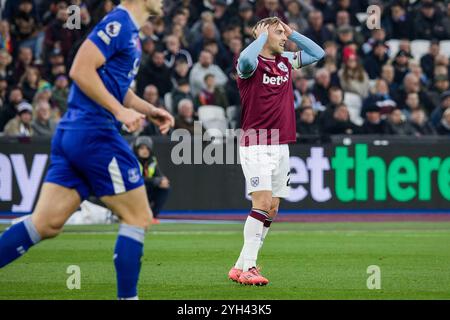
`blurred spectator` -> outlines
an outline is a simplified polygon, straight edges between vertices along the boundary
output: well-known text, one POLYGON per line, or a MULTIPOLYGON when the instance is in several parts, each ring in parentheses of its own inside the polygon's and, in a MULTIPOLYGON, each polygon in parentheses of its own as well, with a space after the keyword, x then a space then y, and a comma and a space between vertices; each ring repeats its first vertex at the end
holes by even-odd
POLYGON ((0 50, 5 50, 9 53, 13 53, 13 46, 12 39, 10 31, 10 25, 8 21, 6 20, 0 20, 0 50))
POLYGON ((410 60, 409 63, 409 69, 412 74, 416 75, 417 78, 419 78, 420 84, 422 88, 426 89, 431 86, 432 83, 431 82, 423 72, 423 71, 420 65, 417 61, 413 60, 410 60))
POLYGON ((440 121, 438 125, 436 130, 439 135, 443 135, 450 136, 450 108, 447 108, 444 112, 440 121))
POLYGON ((343 103, 337 105, 334 109, 332 118, 326 122, 323 129, 324 133, 333 134, 356 134, 359 130, 358 126, 353 123, 350 119, 349 112, 347 106, 343 103))
POLYGON ((251 41, 253 40, 252 29, 255 24, 256 24, 257 20, 257 19, 254 14, 253 7, 250 3, 244 0, 240 3, 238 11, 241 29, 244 43, 247 44, 251 41))
POLYGON ((44 101, 39 101, 36 105, 35 109, 36 111, 36 115, 31 125, 33 130, 34 136, 42 136, 51 137, 54 132, 56 127, 56 123, 51 119, 51 111, 49 103, 44 101))
POLYGON ((376 79, 380 77, 382 72, 382 67, 388 62, 389 58, 387 51, 387 47, 384 42, 378 41, 373 44, 373 49, 369 55, 365 58, 364 63, 365 70, 366 70, 370 79, 376 79))
POLYGON ((279 2, 279 0, 262 0, 263 4, 261 9, 257 11, 256 16, 260 19, 276 16, 280 18, 284 23, 288 23, 288 21, 284 14, 283 10, 279 2))
POLYGON ((439 54, 435 59, 435 72, 434 76, 438 75, 439 74, 443 74, 449 76, 450 70, 450 60, 447 54, 439 54), (444 70, 446 71, 436 71, 440 69, 444 70))
POLYGON ((385 64, 382 68, 381 75, 381 79, 385 80, 387 83, 389 87, 389 91, 392 95, 397 90, 398 86, 399 85, 394 82, 395 75, 395 71, 393 66, 389 64, 385 64))
MULTIPOLYGON (((237 106, 239 110, 240 108, 241 103, 240 98, 239 91, 237 85, 237 77, 238 77, 237 73, 235 69, 234 69, 230 72, 229 77, 229 81, 227 82, 225 90, 227 95, 228 102, 230 106, 237 106)), ((239 114, 235 116, 239 118, 239 114)), ((239 120, 241 119, 237 119, 235 120, 239 120)))
MULTIPOLYGON (((204 44, 210 41, 216 41, 219 39, 220 35, 214 23, 215 22, 204 22, 201 28, 201 33, 197 35, 196 34, 193 42, 191 42, 190 51, 193 57, 198 57, 200 53, 204 46, 204 44)), ((219 45, 221 51, 223 49, 221 45, 219 45)))
POLYGON ((78 42, 81 38, 81 33, 79 29, 70 29, 65 27, 65 24, 68 18, 68 13, 67 8, 68 6, 66 1, 62 0, 60 1, 56 1, 57 9, 56 17, 52 20, 46 29, 45 36, 45 50, 46 54, 50 54, 50 52, 60 52, 66 60, 69 55, 69 53, 73 50, 74 44, 78 42))
POLYGON ((390 7, 390 11, 387 16, 386 23, 386 29, 390 39, 412 39, 414 35, 414 28, 412 17, 403 5, 401 1, 394 1, 390 7))
POLYGON ((190 54, 187 50, 181 48, 180 40, 174 35, 170 35, 166 37, 165 42, 167 50, 164 51, 165 59, 165 65, 170 69, 174 67, 176 60, 180 58, 184 59, 187 63, 189 68, 192 67, 193 63, 192 58, 190 54))
POLYGON ((3 105, 6 104, 8 89, 8 84, 7 79, 3 76, 0 75, 0 113, 3 105))
POLYGON ((416 93, 409 93, 406 98, 405 103, 406 109, 403 109, 402 111, 408 118, 412 112, 418 109, 423 109, 423 106, 421 105, 419 95, 416 93))
POLYGON ((214 23, 214 16, 212 12, 208 10, 201 13, 201 19, 197 21, 191 26, 188 38, 189 43, 196 43, 200 41, 202 37, 202 32, 210 33, 212 27, 213 33, 210 39, 214 39, 219 36, 219 32, 216 27, 214 23), (204 29, 203 30, 204 25, 209 25, 204 29))
POLYGON ((22 89, 23 94, 25 99, 31 102, 33 99, 39 87, 40 81, 41 83, 41 78, 40 73, 38 69, 30 66, 26 70, 19 83, 19 84, 22 89))
POLYGON ((18 83, 20 79, 24 73, 27 68, 32 65, 33 59, 33 53, 30 47, 22 47, 20 49, 19 47, 19 52, 17 58, 17 60, 14 67, 13 79, 14 83, 18 83))
POLYGON ((401 110, 398 108, 394 108, 391 112, 388 117, 388 130, 390 134, 397 135, 414 135, 415 131, 411 124, 409 122, 405 117, 401 110))
POLYGON ((194 107, 192 101, 188 99, 183 99, 178 102, 177 109, 178 111, 176 116, 175 117, 175 129, 187 129, 192 136, 194 133, 194 107))
POLYGON ((311 106, 304 106, 298 110, 298 115, 297 122, 296 126, 297 136, 301 138, 305 135, 308 136, 320 135, 320 129, 316 121, 316 116, 314 111, 311 106))
MULTIPOLYGON (((41 28, 39 21, 39 16, 37 15, 36 4, 33 0, 19 0, 21 1, 13 0, 18 2, 17 6, 13 9, 9 18, 11 25, 11 31, 13 38, 13 48, 28 47, 32 49, 33 54, 37 59, 41 59, 42 49, 43 49, 44 33, 41 28)), ((8 0, 9 3, 12 0, 8 0)))
POLYGON ((354 26, 358 25, 359 23, 358 19, 356 18, 356 14, 359 10, 358 1, 352 0, 336 0, 338 1, 334 1, 334 14, 333 16, 337 19, 333 21, 337 24, 337 22, 338 16, 340 12, 346 12, 348 16, 349 23, 354 26))
POLYGON ((33 109, 31 105, 24 101, 17 105, 17 116, 10 120, 5 126, 4 131, 5 136, 11 136, 16 137, 20 136, 22 137, 24 136, 29 137, 33 136, 33 129, 31 125, 33 117, 32 116, 33 109))
POLYGON ((228 80, 226 76, 222 70, 217 65, 213 64, 213 57, 211 53, 207 51, 203 50, 200 54, 199 61, 195 63, 190 73, 190 80, 191 92, 194 97, 199 94, 201 90, 205 88, 204 83, 204 78, 206 74, 212 74, 215 76, 216 82, 218 86, 224 86, 228 80))
POLYGON ((381 117, 380 111, 378 105, 373 105, 368 107, 366 111, 366 118, 361 128, 360 133, 365 134, 379 134, 377 135, 389 134, 389 130, 387 122, 383 119, 381 117))
POLYGON ((185 79, 180 79, 175 87, 173 88, 171 92, 172 100, 172 105, 166 107, 170 107, 173 111, 173 114, 177 114, 177 107, 180 101, 184 99, 188 99, 194 102, 194 98, 191 93, 189 82, 185 79))
POLYGON ((409 119, 412 126, 415 131, 416 136, 431 135, 437 134, 436 133, 436 131, 433 126, 428 120, 426 114, 424 110, 420 108, 412 109, 409 119))
POLYGON ((434 79, 434 85, 431 92, 430 93, 430 97, 433 102, 434 105, 439 105, 440 100, 440 96, 446 91, 450 89, 449 77, 441 74, 442 75, 437 75, 434 79))
POLYGON ((312 8, 311 7, 307 8, 298 1, 296 0, 290 0, 287 2, 286 9, 287 9, 286 14, 287 21, 290 23, 294 23, 296 24, 298 29, 297 30, 298 32, 303 33, 308 28, 307 17, 312 8))
POLYGON ((174 87, 177 85, 178 81, 183 80, 189 81, 189 77, 190 69, 189 65, 185 58, 178 58, 175 62, 174 68, 172 70, 171 77, 172 87, 174 87))
POLYGON ((232 15, 229 9, 228 8, 227 1, 225 0, 215 0, 214 5, 214 22, 217 27, 221 30, 226 26, 228 25, 232 17, 232 15))
MULTIPOLYGON (((386 33, 385 29, 381 28, 379 29, 375 29, 371 30, 371 35, 369 39, 363 44, 362 48, 363 54, 367 56, 367 55, 371 53, 373 49, 375 44, 380 42, 384 44, 386 40, 386 33)), ((386 45, 387 49, 389 49, 390 48, 386 45)))
POLYGON ((227 50, 225 58, 225 61, 226 65, 224 69, 226 73, 227 73, 231 72, 236 64, 241 51, 243 47, 241 38, 239 37, 235 37, 231 39, 230 40, 227 46, 227 50))
POLYGON ((417 93, 421 102, 422 102, 423 106, 427 111, 429 113, 434 109, 434 105, 427 92, 426 92, 420 87, 420 83, 419 78, 415 75, 409 72, 404 78, 403 84, 402 88, 398 90, 396 95, 394 98, 397 103, 398 107, 402 109, 406 109, 405 103, 407 95, 410 93, 417 93))
POLYGON ((225 93, 222 87, 216 86, 215 76, 212 74, 206 74, 204 78, 204 89, 202 89, 197 98, 197 106, 209 105, 213 105, 220 106, 224 108, 228 107, 228 101, 225 93))
POLYGON ((394 81, 398 86, 402 83, 404 78, 409 71, 410 73, 409 66, 409 60, 413 58, 411 54, 408 52, 404 50, 400 50, 397 54, 393 63, 395 76, 394 74, 394 81))
POLYGON ((140 67, 138 74, 136 78, 136 91, 138 95, 142 97, 144 90, 147 85, 152 84, 156 86, 160 94, 164 95, 171 90, 172 85, 171 80, 171 73, 169 68, 165 65, 164 58, 164 53, 161 49, 157 49, 153 52, 152 59, 147 64, 140 67))
POLYGON ((444 17, 441 12, 436 9, 435 3, 427 1, 422 1, 419 12, 416 17, 414 21, 415 39, 439 39, 441 40, 449 38, 449 30, 445 28, 444 17))
POLYGON ((381 115, 389 114, 392 110, 392 109, 396 107, 396 102, 392 99, 390 95, 388 86, 386 81, 382 79, 378 79, 376 82, 372 95, 371 93, 363 102, 363 105, 361 111, 361 115, 364 119, 367 109, 376 104, 379 108, 381 115))
POLYGON ((438 55, 439 55, 440 49, 440 45, 439 41, 435 40, 434 40, 430 42, 429 52, 423 56, 420 60, 420 64, 422 68, 423 71, 429 79, 432 79, 434 75, 435 60, 438 55))
POLYGON ((51 98, 54 104, 59 110, 61 116, 66 112, 67 108, 67 100, 69 93, 69 81, 66 75, 60 75, 55 79, 55 84, 52 90, 52 94, 51 98))
POLYGON ((433 125, 437 127, 441 119, 443 114, 446 110, 450 108, 450 90, 447 91, 441 94, 441 101, 439 105, 433 110, 431 114, 430 119, 433 124, 433 125))
POLYGON ((328 28, 324 26, 324 22, 322 12, 317 10, 310 12, 309 17, 308 15, 309 27, 305 32, 305 36, 306 36, 321 46, 323 46, 324 42, 333 40, 333 34, 328 28))
POLYGON ((313 0, 312 2, 314 7, 320 12, 323 13, 323 19, 326 25, 327 24, 332 23, 334 19, 334 11, 329 1, 327 0, 313 0))
POLYGON ((369 78, 361 63, 358 60, 356 53, 352 50, 345 51, 344 48, 343 65, 341 69, 340 69, 338 73, 342 89, 347 92, 351 92, 359 95, 363 98, 367 97, 369 93, 369 78))
POLYGON ((312 108, 316 111, 322 111, 326 108, 319 102, 317 102, 309 87, 308 80, 302 73, 300 69, 293 71, 294 83, 294 108, 299 109, 302 103, 303 99, 307 96, 311 99, 312 103, 312 108))
POLYGON ((149 85, 145 87, 143 95, 143 99, 148 102, 159 108, 161 108, 165 109, 163 99, 160 97, 158 89, 155 85, 149 85))
POLYGON ((318 122, 321 128, 324 128, 328 126, 328 123, 333 121, 333 116, 336 108, 343 103, 344 99, 344 93, 341 88, 333 86, 328 90, 328 94, 329 102, 326 107, 324 111, 320 113, 318 118, 318 122))
POLYGON ((339 47, 343 48, 348 45, 355 43, 354 31, 352 27, 349 25, 342 25, 344 26, 340 26, 337 30, 337 37, 336 41, 339 47))
POLYGON ((17 107, 23 100, 23 95, 22 91, 19 87, 15 87, 13 88, 12 88, 9 94, 8 101, 4 103, 0 111, 0 132, 4 131, 4 129, 7 123, 16 116, 17 112, 17 107))
POLYGON ((6 49, 0 49, 0 77, 4 78, 10 85, 13 81, 13 74, 12 65, 11 67, 12 61, 13 61, 11 56, 6 49))
POLYGON ((331 78, 330 73, 327 69, 323 68, 322 68, 316 71, 315 79, 315 82, 313 87, 312 92, 315 97, 316 100, 318 101, 324 106, 328 105, 329 101, 328 95, 328 91, 331 86, 331 78))
POLYGON ((170 191, 170 180, 163 174, 153 151, 153 140, 148 136, 141 136, 136 139, 133 148, 138 160, 141 174, 142 174, 145 184, 148 198, 153 214, 153 223, 158 223, 157 218, 168 198, 170 191))

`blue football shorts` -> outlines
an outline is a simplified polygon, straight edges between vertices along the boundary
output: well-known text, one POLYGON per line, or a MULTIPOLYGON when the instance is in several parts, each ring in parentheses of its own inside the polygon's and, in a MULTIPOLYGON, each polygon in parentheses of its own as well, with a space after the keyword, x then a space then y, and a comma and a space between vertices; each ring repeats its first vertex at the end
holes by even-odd
POLYGON ((99 198, 105 196, 117 195, 126 192, 144 185, 137 158, 124 138, 115 130, 88 129, 82 130, 68 130, 59 128, 52 139, 50 165, 44 182, 50 182, 68 188, 77 190, 82 200, 94 195, 99 198))

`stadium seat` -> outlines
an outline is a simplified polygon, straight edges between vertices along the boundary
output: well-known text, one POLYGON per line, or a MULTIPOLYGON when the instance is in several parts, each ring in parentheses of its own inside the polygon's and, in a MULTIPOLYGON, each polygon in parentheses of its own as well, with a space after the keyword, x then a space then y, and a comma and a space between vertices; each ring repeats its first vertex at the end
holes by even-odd
POLYGON ((411 52, 413 56, 416 61, 420 61, 421 57, 427 53, 428 53, 430 45, 430 41, 428 40, 413 40, 411 43, 411 52))
POLYGON ((389 54, 390 58, 394 58, 397 53, 398 53, 400 44, 400 40, 394 39, 390 39, 392 40, 388 40, 386 43, 389 47, 389 54))
POLYGON ((237 128, 237 120, 239 116, 239 108, 236 106, 228 106, 226 110, 226 114, 229 124, 230 128, 235 129, 237 128))
POLYGON ((450 40, 444 40, 440 42, 440 52, 445 55, 450 55, 450 40))
POLYGON ((199 119, 202 123, 203 126, 206 130, 211 129, 218 129, 209 132, 210 136, 217 138, 221 138, 226 135, 226 131, 228 127, 228 123, 225 112, 224 108, 217 106, 209 105, 199 106, 198 115, 199 119))
POLYGON ((354 93, 346 92, 345 91, 344 98, 344 102, 347 106, 348 108, 351 121, 358 125, 362 125, 363 121, 363 120, 360 115, 362 106, 362 98, 358 95, 354 93))
POLYGON ((174 114, 174 109, 178 107, 177 106, 173 106, 173 101, 171 92, 167 92, 164 96, 164 102, 165 106, 170 113, 173 114, 174 114))

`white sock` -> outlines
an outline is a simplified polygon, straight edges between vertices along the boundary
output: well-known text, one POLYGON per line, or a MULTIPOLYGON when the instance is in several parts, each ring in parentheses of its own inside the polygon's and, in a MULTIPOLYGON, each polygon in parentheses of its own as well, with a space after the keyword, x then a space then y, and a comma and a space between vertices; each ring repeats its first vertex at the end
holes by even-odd
POLYGON ((270 227, 265 227, 264 225, 263 229, 260 245, 260 249, 262 248, 264 241, 269 231, 270 227))
POLYGON ((250 216, 248 216, 244 228, 244 243, 241 254, 243 259, 243 266, 242 270, 247 271, 251 268, 256 266, 256 262, 260 245, 264 223, 250 216))

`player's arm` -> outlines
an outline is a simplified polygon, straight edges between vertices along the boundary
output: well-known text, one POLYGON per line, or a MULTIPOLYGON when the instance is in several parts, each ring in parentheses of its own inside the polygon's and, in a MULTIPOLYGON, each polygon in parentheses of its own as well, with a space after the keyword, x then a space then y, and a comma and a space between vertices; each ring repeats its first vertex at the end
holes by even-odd
POLYGON ((268 36, 268 26, 264 24, 260 24, 254 31, 256 39, 252 43, 248 45, 246 49, 242 51, 238 59, 237 68, 237 72, 240 77, 245 79, 251 77, 256 69, 258 64, 258 56, 263 48, 267 40, 268 36))
POLYGON ((140 127, 140 121, 144 116, 131 109, 124 108, 118 100, 108 91, 96 70, 104 64, 106 60, 103 54, 91 40, 87 39, 80 48, 75 58, 70 71, 69 76, 86 95, 91 99, 109 111, 120 121, 126 125, 129 131, 134 131, 140 127))
POLYGON ((124 107, 133 109, 141 114, 146 115, 148 119, 154 123, 158 127, 162 134, 166 134, 174 125, 174 118, 170 113, 165 110, 156 107, 138 96, 130 89, 129 89, 125 97, 124 102, 124 107))
POLYGON ((287 25, 281 21, 289 40, 293 41, 301 51, 297 52, 284 52, 283 55, 289 59, 292 65, 295 69, 314 63, 322 59, 325 55, 324 50, 312 40, 293 30, 287 25))

